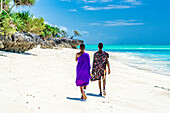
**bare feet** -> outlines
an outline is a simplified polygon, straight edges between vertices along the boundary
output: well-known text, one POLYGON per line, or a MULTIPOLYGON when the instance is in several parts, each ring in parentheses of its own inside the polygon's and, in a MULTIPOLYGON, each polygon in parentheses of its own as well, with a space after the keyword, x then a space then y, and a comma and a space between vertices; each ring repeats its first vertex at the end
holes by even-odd
POLYGON ((106 92, 107 91, 103 90, 103 95, 106 96, 106 92))
POLYGON ((102 96, 102 92, 101 91, 99 95, 102 96))
POLYGON ((82 94, 82 96, 83 98, 81 99, 86 100, 87 98, 87 97, 84 91, 82 94))

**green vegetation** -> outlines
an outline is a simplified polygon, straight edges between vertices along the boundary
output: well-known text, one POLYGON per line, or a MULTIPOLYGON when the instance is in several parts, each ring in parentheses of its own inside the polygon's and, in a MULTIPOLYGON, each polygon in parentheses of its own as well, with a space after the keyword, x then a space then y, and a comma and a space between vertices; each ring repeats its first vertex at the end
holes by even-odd
MULTIPOLYGON (((34 16, 28 12, 21 12, 15 13, 17 12, 12 12, 13 7, 18 6, 31 6, 35 4, 36 0, 0 0, 0 35, 4 35, 6 36, 14 34, 16 31, 25 32, 30 32, 39 35, 44 39, 59 37, 63 38, 64 37, 68 37, 68 33, 63 30, 61 30, 57 27, 52 26, 44 23, 44 19, 42 17, 40 18, 34 18, 34 16), (13 5, 9 5, 12 3, 13 3, 13 5)), ((78 33, 75 29, 73 37, 72 35, 71 37, 72 39, 77 36, 81 36, 80 33, 78 33)))
POLYGON ((75 38, 73 37, 81 36, 81 35, 78 31, 74 30, 74 34, 75 35, 71 36, 71 39, 75 38))
MULTIPOLYGON (((52 37, 60 37, 59 33, 60 35, 60 31, 58 27, 54 27, 47 24, 45 24, 45 29, 44 27, 42 34, 41 32, 41 37, 47 38, 52 37)), ((43 25, 44 25, 44 24, 43 23, 43 25)))
POLYGON ((33 18, 33 15, 29 15, 31 14, 28 12, 24 12, 22 13, 15 13, 12 15, 14 24, 15 24, 17 32, 18 31, 25 32, 29 32, 34 33, 38 35, 41 35, 42 34, 44 29, 45 29, 44 20, 41 16, 41 18, 33 18))
POLYGON ((63 30, 61 30, 61 33, 62 37, 68 37, 68 34, 63 30))
POLYGON ((14 24, 12 24, 11 20, 9 18, 5 17, 3 18, 2 14, 1 16, 0 14, 0 34, 2 35, 6 35, 4 36, 9 35, 11 35, 16 32, 16 30, 14 24))

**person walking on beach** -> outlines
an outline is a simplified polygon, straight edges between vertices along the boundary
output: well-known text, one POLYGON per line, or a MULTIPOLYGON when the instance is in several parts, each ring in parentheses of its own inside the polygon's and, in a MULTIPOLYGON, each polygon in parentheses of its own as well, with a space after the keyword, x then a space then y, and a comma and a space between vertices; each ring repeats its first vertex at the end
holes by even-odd
POLYGON ((106 64, 108 67, 108 74, 110 74, 110 65, 108 60, 109 56, 109 54, 107 52, 103 51, 102 52, 103 44, 101 43, 98 44, 98 48, 99 50, 95 53, 94 54, 94 58, 93 62, 92 75, 91 81, 99 80, 98 81, 98 83, 100 92, 100 96, 102 96, 101 80, 101 76, 102 77, 103 83, 103 94, 105 97, 106 93, 105 89, 106 81, 106 64))
POLYGON ((76 85, 79 86, 80 86, 80 90, 82 95, 81 99, 86 100, 87 98, 85 92, 86 88, 89 83, 90 77, 91 79, 90 72, 90 67, 91 69, 90 63, 90 59, 89 54, 84 52, 85 48, 85 46, 86 45, 82 44, 80 46, 80 52, 76 54, 76 59, 74 60, 78 61, 77 65, 76 74, 77 74, 76 79, 76 85))

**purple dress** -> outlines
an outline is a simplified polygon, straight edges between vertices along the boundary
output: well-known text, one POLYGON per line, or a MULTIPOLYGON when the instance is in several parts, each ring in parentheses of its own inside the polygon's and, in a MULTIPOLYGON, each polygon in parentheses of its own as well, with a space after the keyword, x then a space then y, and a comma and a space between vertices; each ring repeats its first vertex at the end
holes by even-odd
POLYGON ((90 58, 88 53, 84 53, 79 57, 78 58, 78 62, 76 70, 76 75, 77 73, 76 80, 76 85, 79 86, 85 86, 89 84, 89 81, 91 77, 90 74, 90 67, 91 69, 90 62, 90 58))

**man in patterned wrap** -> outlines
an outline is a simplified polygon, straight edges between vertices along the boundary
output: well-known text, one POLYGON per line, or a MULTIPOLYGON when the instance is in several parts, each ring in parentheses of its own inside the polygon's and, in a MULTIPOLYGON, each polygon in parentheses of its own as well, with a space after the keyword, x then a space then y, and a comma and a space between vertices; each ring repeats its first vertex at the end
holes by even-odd
POLYGON ((108 67, 108 74, 110 74, 110 65, 108 60, 109 56, 109 54, 107 52, 103 51, 102 52, 103 44, 101 43, 99 43, 98 46, 99 51, 98 51, 95 53, 94 54, 93 66, 92 71, 92 77, 91 81, 93 81, 98 80, 99 86, 100 94, 102 97, 101 82, 101 78, 102 76, 103 84, 103 94, 105 97, 106 93, 105 89, 106 81, 106 64, 108 67))

